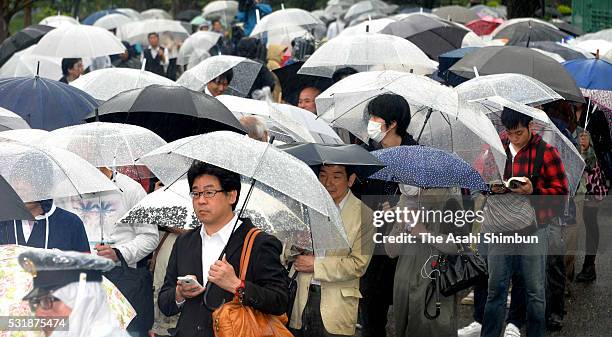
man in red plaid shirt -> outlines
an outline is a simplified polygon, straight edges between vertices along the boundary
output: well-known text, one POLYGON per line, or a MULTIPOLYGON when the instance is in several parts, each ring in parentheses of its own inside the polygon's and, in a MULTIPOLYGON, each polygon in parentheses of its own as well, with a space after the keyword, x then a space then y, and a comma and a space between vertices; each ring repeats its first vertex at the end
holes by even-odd
MULTIPOLYGON (((555 201, 541 197, 531 199, 536 212, 537 228, 533 235, 537 236, 539 244, 518 244, 504 245, 490 243, 488 249, 488 264, 489 274, 488 293, 484 316, 481 337, 498 337, 502 334, 506 310, 506 301, 510 279, 519 280, 513 284, 513 292, 519 288, 523 288, 524 297, 518 299, 520 303, 515 303, 514 296, 512 304, 527 307, 527 337, 540 337, 544 335, 546 324, 546 269, 549 226, 560 213, 563 208, 563 203, 557 204, 563 197, 555 198, 555 201), (518 277, 512 278, 513 274, 518 277)), ((507 140, 504 141, 508 158, 504 174, 506 180, 512 177, 523 177, 526 182, 511 190, 511 192, 526 195, 567 195, 569 190, 565 170, 557 149, 544 142, 541 137, 532 131, 532 118, 511 109, 504 108, 500 119, 506 130, 507 140)), ((520 337, 520 326, 509 323, 504 332, 504 337, 520 337)))

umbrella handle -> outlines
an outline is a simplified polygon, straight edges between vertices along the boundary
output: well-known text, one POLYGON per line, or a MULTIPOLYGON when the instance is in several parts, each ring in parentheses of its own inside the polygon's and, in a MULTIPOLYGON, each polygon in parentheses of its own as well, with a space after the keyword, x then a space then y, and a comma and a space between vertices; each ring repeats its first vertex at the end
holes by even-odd
POLYGON ((426 118, 420 131, 416 141, 417 143, 419 142, 425 127, 427 123, 430 118, 433 111, 433 109, 431 108, 429 108, 427 113, 426 118))

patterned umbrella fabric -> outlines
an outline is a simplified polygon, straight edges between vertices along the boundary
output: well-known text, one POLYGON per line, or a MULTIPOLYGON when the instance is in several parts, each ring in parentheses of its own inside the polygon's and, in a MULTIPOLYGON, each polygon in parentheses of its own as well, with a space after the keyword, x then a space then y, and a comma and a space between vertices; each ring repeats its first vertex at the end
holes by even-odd
POLYGON ((589 97, 595 103, 609 110, 612 110, 612 63, 602 59, 577 59, 563 63, 565 68, 576 81, 578 86, 580 87, 585 97, 589 97))

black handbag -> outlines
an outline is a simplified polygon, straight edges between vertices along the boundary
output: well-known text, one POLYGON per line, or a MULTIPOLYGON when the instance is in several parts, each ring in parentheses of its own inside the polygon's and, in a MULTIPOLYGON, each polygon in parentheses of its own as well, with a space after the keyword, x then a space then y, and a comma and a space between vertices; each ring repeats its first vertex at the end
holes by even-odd
POLYGON ((459 249, 457 255, 439 255, 437 260, 432 263, 432 274, 434 277, 426 290, 424 314, 429 319, 434 319, 438 317, 440 313, 440 294, 449 297, 461 291, 469 288, 480 282, 487 280, 488 276, 486 263, 482 257, 468 248, 458 245, 459 249), (436 299, 436 313, 432 316, 428 311, 428 306, 435 295, 436 299))
POLYGON ((298 271, 294 271, 294 272, 289 281, 288 290, 288 294, 287 313, 288 321, 287 325, 290 323, 291 319, 292 312, 295 300, 297 293, 298 286, 297 281, 298 271))
POLYGON ((110 281, 119 289, 133 307, 137 314, 135 318, 131 321, 126 330, 131 331, 146 332, 152 328, 154 320, 153 283, 153 277, 147 268, 133 268, 129 267, 119 250, 114 249, 121 265, 103 274, 110 281))

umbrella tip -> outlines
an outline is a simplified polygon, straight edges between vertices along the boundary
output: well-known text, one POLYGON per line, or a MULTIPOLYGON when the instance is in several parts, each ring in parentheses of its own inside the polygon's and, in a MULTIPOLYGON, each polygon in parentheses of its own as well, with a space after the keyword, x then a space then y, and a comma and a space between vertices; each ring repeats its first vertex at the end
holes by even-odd
POLYGON ((476 66, 473 67, 473 68, 475 76, 475 77, 479 77, 480 76, 478 70, 476 66))
POLYGON ((284 10, 285 10, 285 8, 284 3, 281 3, 281 9, 284 10))
POLYGON ((598 60, 600 57, 600 49, 597 49, 596 52, 595 58, 598 60))
POLYGON ((95 109, 95 121, 98 122, 99 122, 99 112, 97 106, 95 109))
POLYGON ((366 33, 369 33, 369 25, 366 25, 365 29, 366 27, 366 33))
POLYGON ((40 61, 37 61, 36 77, 39 77, 40 61))

